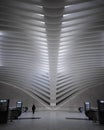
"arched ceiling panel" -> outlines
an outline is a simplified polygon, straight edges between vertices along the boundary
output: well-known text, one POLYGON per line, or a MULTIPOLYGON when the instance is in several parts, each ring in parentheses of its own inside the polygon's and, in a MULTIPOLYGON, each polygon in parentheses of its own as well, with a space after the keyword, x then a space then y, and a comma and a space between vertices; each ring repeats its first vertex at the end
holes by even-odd
POLYGON ((8 0, 0 0, 0 82, 4 82, 16 86, 21 89, 29 93, 33 97, 40 102, 46 106, 59 106, 65 103, 71 99, 71 97, 74 97, 87 89, 101 85, 104 85, 104 37, 104 14, 103 16, 104 8, 104 4, 103 0, 39 0, 8 0))

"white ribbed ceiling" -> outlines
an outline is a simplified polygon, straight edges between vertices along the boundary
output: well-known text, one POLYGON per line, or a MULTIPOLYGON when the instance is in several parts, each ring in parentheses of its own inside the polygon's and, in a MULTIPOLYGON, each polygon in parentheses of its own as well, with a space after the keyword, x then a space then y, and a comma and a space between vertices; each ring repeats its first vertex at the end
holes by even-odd
POLYGON ((27 93, 34 98, 43 104, 47 106, 58 106, 63 104, 80 93, 91 87, 95 87, 100 85, 104 85, 104 0, 0 0, 0 82, 13 86, 27 93))

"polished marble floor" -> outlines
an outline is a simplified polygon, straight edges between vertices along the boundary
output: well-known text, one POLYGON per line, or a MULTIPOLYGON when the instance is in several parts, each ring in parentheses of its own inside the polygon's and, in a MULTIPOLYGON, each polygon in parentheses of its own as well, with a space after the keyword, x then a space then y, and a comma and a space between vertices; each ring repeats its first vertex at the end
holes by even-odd
POLYGON ((30 112, 22 113, 18 120, 13 120, 12 123, 9 119, 7 124, 0 124, 0 130, 104 130, 104 125, 100 125, 99 122, 94 123, 93 121, 88 120, 84 113, 72 113, 65 111, 36 111, 34 115, 30 112))

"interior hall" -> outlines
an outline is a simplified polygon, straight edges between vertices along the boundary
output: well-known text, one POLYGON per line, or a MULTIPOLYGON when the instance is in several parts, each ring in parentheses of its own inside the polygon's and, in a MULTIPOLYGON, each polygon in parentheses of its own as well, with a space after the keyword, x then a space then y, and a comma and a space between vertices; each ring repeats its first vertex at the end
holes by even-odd
POLYGON ((34 129, 41 130, 75 130, 79 128, 81 130, 104 130, 104 57, 104 0, 0 0, 0 130, 24 130, 34 129))

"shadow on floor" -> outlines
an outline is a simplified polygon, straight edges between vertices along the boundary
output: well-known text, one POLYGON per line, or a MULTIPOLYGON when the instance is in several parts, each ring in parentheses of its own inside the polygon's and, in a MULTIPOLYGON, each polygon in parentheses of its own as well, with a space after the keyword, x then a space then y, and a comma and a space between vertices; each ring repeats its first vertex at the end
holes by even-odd
POLYGON ((41 119, 41 117, 22 117, 17 119, 20 119, 18 120, 25 119, 41 119))
POLYGON ((89 120, 86 118, 72 118, 66 117, 66 119, 75 120, 89 120))

